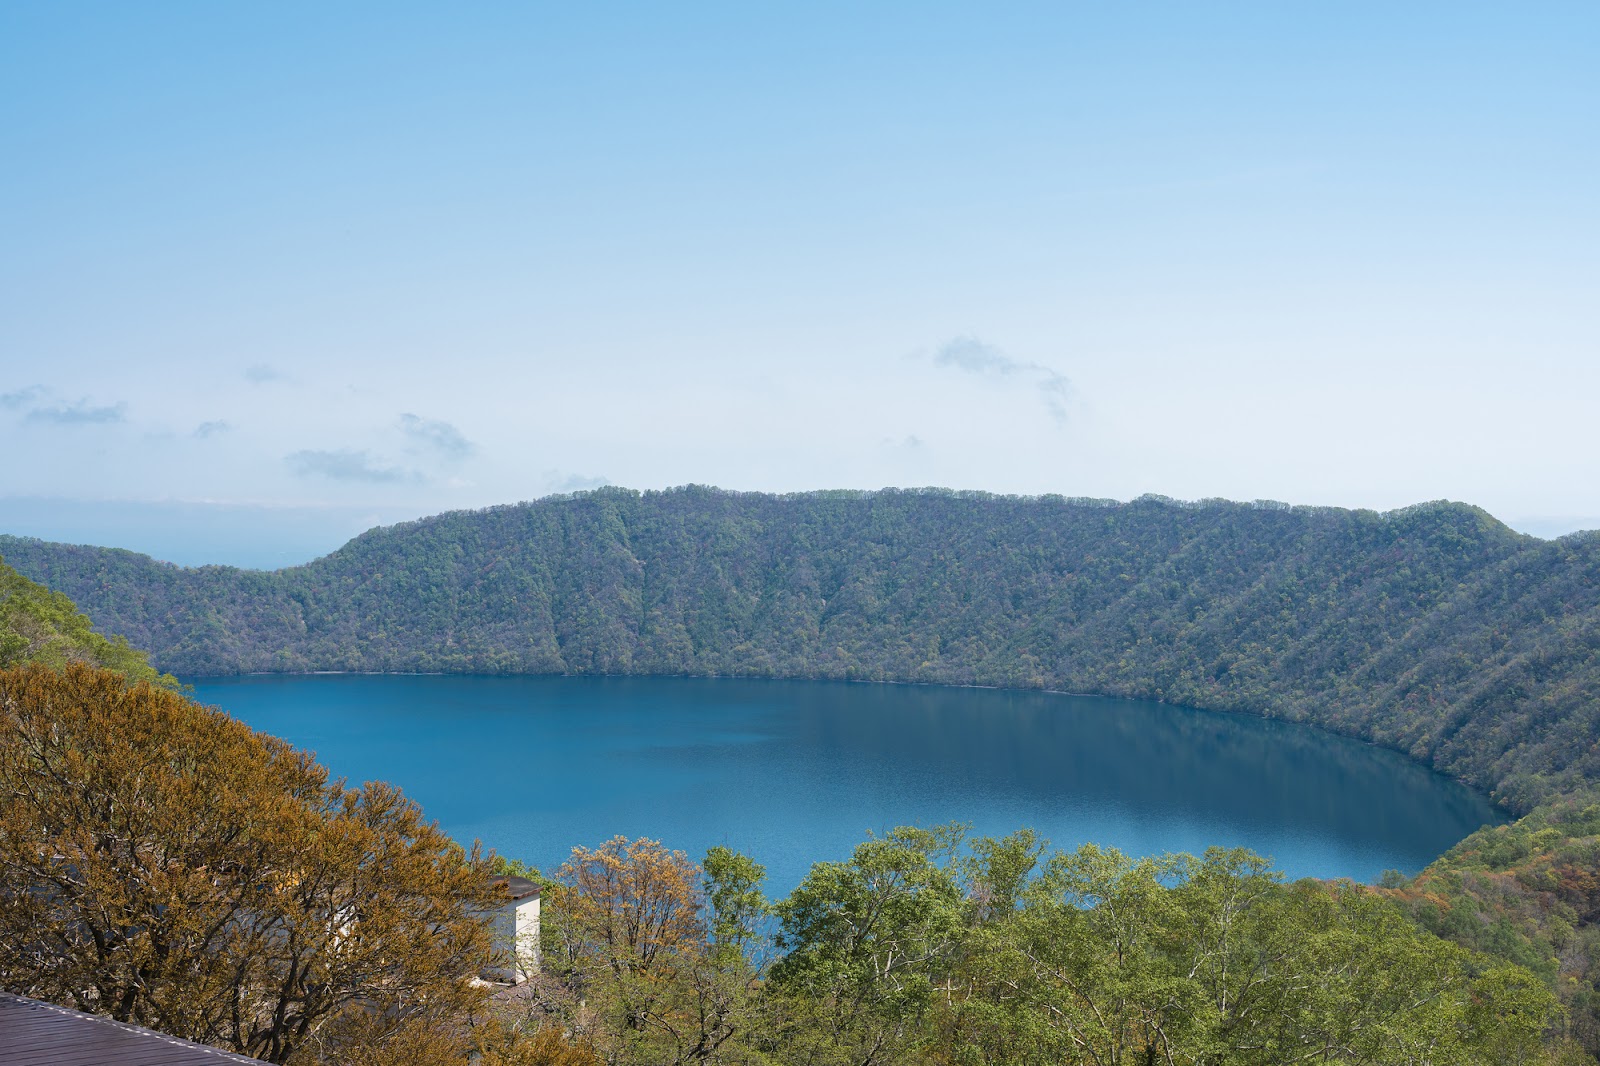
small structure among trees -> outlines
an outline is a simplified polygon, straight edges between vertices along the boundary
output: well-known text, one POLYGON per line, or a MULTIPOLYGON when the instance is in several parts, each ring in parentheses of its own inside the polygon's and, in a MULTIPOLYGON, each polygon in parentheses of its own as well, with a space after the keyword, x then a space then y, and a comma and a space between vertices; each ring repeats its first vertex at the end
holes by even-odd
POLYGON ((539 883, 529 878, 513 874, 494 879, 494 888, 502 893, 499 906, 489 917, 494 953, 490 967, 483 975, 486 979, 508 984, 519 984, 540 972, 541 894, 539 883))

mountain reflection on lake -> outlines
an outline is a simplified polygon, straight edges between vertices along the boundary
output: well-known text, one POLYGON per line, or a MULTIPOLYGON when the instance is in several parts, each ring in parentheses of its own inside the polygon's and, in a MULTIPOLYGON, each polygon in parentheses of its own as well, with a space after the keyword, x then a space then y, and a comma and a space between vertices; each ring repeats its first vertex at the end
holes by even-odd
POLYGON ((1139 854, 1241 845, 1268 856, 1290 876, 1374 878, 1388 867, 1414 873, 1477 826, 1506 820, 1485 798, 1392 752, 1296 725, 1133 700, 977 689, 729 679, 325 675, 194 679, 196 697, 306 749, 351 781, 386 780, 399 786, 455 837, 553 870, 575 844, 594 845, 616 834, 657 838, 698 860, 711 845, 727 844, 767 864, 772 894, 788 892, 814 861, 844 859, 869 830, 960 821, 986 836, 1031 826, 1064 850, 1091 841, 1139 854))

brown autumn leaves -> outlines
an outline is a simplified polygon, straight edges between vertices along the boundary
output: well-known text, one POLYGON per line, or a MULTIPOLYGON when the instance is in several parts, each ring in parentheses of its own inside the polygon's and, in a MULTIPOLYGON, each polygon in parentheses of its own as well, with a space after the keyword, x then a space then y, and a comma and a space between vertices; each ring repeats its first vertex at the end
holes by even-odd
POLYGON ((384 784, 347 788, 305 754, 177 694, 77 664, 58 671, 35 665, 0 675, 0 987, 276 1062, 341 1061, 422 1036, 454 1035, 482 1004, 483 994, 463 979, 481 969, 491 947, 478 913, 495 903, 483 858, 465 854, 395 790, 384 784))

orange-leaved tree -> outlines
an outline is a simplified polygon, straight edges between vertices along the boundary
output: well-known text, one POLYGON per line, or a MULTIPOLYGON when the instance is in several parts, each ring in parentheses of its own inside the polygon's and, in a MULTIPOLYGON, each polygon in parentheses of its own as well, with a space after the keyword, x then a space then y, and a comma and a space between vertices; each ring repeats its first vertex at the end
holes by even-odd
MULTIPOLYGON (((595 849, 575 848, 547 896, 549 921, 557 950, 548 960, 577 988, 589 1011, 573 1021, 592 1036, 609 1061, 666 1064, 718 1061, 736 1057, 737 1044, 757 1027, 756 973, 742 951, 722 950, 708 915, 704 871, 683 854, 646 839, 630 841, 620 835, 595 849)), ((758 883, 761 869, 746 862, 758 883)), ((714 876, 710 878, 713 894, 720 888, 714 876)))
POLYGON ((482 1002, 468 980, 484 966, 491 944, 481 916, 495 901, 486 865, 477 854, 467 855, 389 785, 344 786, 308 755, 176 693, 77 663, 57 671, 36 664, 0 673, 0 986, 280 1063, 337 1059, 354 1040, 370 1047, 427 1020, 453 1026, 482 1002))

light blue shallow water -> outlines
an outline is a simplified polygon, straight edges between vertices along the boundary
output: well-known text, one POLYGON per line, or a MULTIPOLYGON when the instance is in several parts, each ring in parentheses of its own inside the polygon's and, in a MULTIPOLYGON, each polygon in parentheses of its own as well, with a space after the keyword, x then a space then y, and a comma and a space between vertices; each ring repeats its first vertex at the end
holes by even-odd
POLYGON ((199 699, 316 754, 338 776, 398 784, 452 835, 553 870, 575 844, 594 845, 616 834, 657 838, 697 859, 713 844, 727 844, 767 864, 774 894, 793 888, 813 861, 844 859, 869 830, 960 821, 989 836, 1032 826, 1062 849, 1092 841, 1140 854, 1242 845, 1268 856, 1291 876, 1374 878, 1389 867, 1413 873, 1474 828, 1503 818, 1485 798, 1396 754, 1296 725, 1130 700, 974 689, 718 679, 410 676, 340 676, 191 679, 199 699))

